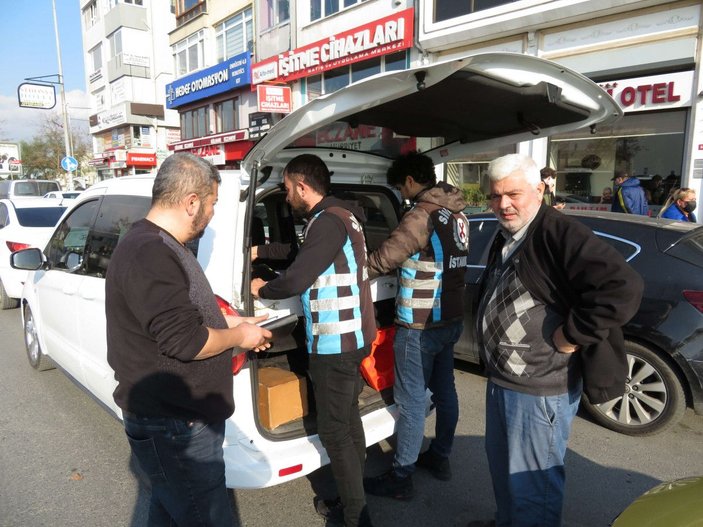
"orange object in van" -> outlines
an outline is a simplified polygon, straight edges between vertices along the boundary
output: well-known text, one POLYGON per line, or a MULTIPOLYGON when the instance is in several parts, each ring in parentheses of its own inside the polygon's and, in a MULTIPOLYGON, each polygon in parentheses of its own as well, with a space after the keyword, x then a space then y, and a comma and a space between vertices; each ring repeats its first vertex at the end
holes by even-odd
POLYGON ((394 385, 394 362, 393 343, 396 330, 395 326, 391 326, 378 329, 376 338, 372 344, 370 353, 362 362, 360 368, 362 375, 369 385, 376 390, 381 391, 394 385))

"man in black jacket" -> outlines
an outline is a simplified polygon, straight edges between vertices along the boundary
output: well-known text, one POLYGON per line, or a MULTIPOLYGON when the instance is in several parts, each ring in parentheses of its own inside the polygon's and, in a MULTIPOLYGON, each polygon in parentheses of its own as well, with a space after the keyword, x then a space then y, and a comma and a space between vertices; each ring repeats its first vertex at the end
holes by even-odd
POLYGON ((113 395, 123 414, 125 429, 132 452, 151 492, 147 525, 193 525, 231 527, 233 518, 226 486, 223 447, 226 420, 234 411, 231 365, 234 347, 237 353, 268 348, 271 332, 254 324, 266 317, 225 317, 221 312, 207 278, 195 257, 185 244, 201 235, 213 216, 220 179, 217 169, 202 158, 181 152, 164 160, 154 182, 151 208, 145 219, 136 222, 120 242, 111 259, 106 281, 107 358, 119 383, 113 395))
POLYGON ((622 395, 625 387, 626 365, 622 327, 638 310, 644 282, 614 248, 599 239, 584 225, 542 203, 544 188, 537 165, 527 156, 512 154, 494 160, 489 167, 490 205, 500 224, 500 230, 492 246, 482 284, 482 293, 477 318, 480 349, 488 372, 485 443, 497 506, 495 522, 473 523, 479 525, 556 527, 560 525, 565 478, 564 459, 572 421, 576 413, 583 387, 592 403, 601 403, 622 395))

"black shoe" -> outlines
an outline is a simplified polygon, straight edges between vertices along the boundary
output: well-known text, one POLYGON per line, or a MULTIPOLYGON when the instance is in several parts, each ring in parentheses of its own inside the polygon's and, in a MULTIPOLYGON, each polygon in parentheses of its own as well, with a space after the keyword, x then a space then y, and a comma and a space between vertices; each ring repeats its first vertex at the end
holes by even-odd
POLYGON ((331 524, 344 525, 344 521, 343 506, 339 497, 332 499, 325 500, 316 496, 314 499, 314 506, 317 513, 324 518, 331 524))
POLYGON ((416 465, 429 471, 435 478, 446 482, 452 478, 452 474, 449 459, 440 456, 436 454, 431 450, 427 450, 419 455, 417 460, 416 465))
POLYGON ((389 497, 400 500, 409 500, 413 498, 414 494, 414 490, 411 476, 400 477, 394 470, 390 471, 375 477, 369 478, 364 478, 363 483, 365 491, 372 495, 384 497, 389 497))

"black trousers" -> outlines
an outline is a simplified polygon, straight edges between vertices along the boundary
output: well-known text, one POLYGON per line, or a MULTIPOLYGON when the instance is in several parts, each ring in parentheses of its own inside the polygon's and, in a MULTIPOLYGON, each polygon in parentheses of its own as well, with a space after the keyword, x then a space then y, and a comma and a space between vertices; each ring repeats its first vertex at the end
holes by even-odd
POLYGON ((365 437, 359 411, 358 398, 363 386, 363 381, 359 371, 360 362, 370 352, 367 347, 355 351, 332 355, 309 355, 309 372, 313 387, 316 403, 318 435, 330 459, 331 468, 344 509, 344 519, 347 527, 361 526, 370 524, 363 486, 363 479, 366 451, 365 437))

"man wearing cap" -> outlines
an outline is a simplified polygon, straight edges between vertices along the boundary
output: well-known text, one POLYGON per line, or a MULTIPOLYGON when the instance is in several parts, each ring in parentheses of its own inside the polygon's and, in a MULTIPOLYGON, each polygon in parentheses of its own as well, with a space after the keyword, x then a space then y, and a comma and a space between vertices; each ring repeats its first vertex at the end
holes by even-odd
POLYGON ((618 212, 630 214, 645 215, 646 217, 649 213, 647 201, 644 190, 641 186, 639 179, 631 177, 625 170, 617 170, 612 180, 615 182, 616 190, 611 209, 614 212, 618 212))

